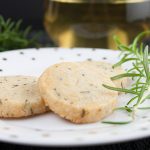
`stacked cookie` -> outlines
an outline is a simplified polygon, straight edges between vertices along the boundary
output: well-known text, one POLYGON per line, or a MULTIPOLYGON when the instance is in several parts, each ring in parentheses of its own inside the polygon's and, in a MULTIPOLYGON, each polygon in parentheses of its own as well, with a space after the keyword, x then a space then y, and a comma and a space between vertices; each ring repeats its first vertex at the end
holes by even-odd
POLYGON ((113 69, 111 64, 102 62, 89 62, 68 62, 64 63, 56 64, 50 67, 43 73, 39 79, 34 77, 24 76, 12 76, 0 77, 0 117, 9 118, 14 118, 30 116, 37 114, 43 113, 47 111, 47 106, 52 111, 62 117, 72 122, 77 123, 86 123, 95 122, 100 120, 108 115, 112 113, 112 112, 116 106, 117 102, 118 93, 114 91, 109 90, 103 87, 103 83, 110 86, 115 86, 119 87, 126 86, 127 82, 127 79, 116 80, 115 82, 111 81, 110 77, 124 72, 121 68, 113 69))

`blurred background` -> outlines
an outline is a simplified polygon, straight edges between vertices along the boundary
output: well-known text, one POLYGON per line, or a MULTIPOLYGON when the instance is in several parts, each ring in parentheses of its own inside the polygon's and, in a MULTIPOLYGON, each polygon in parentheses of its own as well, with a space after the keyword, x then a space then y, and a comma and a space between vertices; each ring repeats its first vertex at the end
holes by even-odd
POLYGON ((3 18, 8 18, 10 17, 14 20, 23 19, 23 27, 27 26, 28 25, 32 25, 35 30, 43 29, 43 21, 44 9, 43 4, 44 6, 44 0, 12 0, 14 1, 8 0, 0 0, 0 14, 5 17, 3 18))
MULTIPOLYGON (((23 28, 29 25, 32 25, 32 33, 42 30, 42 34, 41 39, 42 43, 52 46, 69 47, 87 47, 100 48, 117 49, 113 39, 113 35, 117 35, 123 43, 127 45, 131 43, 135 36, 140 32, 150 30, 150 0, 32 0, 28 1, 22 0, 14 0, 12 1, 8 0, 2 1, 0 1, 0 14, 6 19, 10 17, 14 20, 22 19, 24 23, 20 26, 23 28)), ((147 41, 147 37, 143 40, 147 41)))

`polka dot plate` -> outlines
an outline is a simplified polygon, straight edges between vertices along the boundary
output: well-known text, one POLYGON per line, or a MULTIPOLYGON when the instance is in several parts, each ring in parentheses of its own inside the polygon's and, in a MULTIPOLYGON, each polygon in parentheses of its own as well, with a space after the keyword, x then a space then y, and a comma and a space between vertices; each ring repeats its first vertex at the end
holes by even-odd
MULTIPOLYGON (((114 143, 136 139, 150 136, 150 112, 147 110, 140 110, 136 113, 135 121, 129 124, 123 125, 115 125, 105 124, 101 122, 86 124, 79 125, 71 123, 59 117, 51 112, 37 116, 23 119, 0 119, 0 140, 2 141, 20 144, 32 145, 51 146, 77 146, 98 145, 105 144, 114 143)), ((118 61, 118 57, 119 52, 110 50, 100 49, 80 49, 74 48, 70 49, 56 48, 43 48, 39 49, 28 49, 20 50, 5 52, 0 52, 0 75, 29 75, 38 76, 49 66, 56 63, 64 61, 78 61, 89 60, 87 61, 98 60, 96 61, 102 60, 108 62, 114 63, 118 61)), ((127 113, 122 111, 116 111, 104 120, 110 121, 126 121, 130 119, 127 113)), ((121 94, 118 99, 118 106, 120 106, 127 102, 131 95, 125 95, 121 94)), ((130 64, 127 64, 123 67, 127 68, 130 67, 130 64)), ((145 105, 149 105, 150 101, 145 105)))

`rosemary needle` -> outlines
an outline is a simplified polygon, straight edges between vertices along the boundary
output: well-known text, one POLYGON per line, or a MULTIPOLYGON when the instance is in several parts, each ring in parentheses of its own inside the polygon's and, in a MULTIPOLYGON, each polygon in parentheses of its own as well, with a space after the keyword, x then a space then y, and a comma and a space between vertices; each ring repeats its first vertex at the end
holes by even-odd
POLYGON ((108 89, 121 92, 133 94, 139 94, 137 92, 133 91, 132 91, 129 89, 121 88, 111 87, 107 85, 103 84, 104 87, 108 89))
POLYGON ((104 121, 101 123, 110 124, 119 125, 123 125, 131 123, 133 121, 123 121, 125 122, 121 121, 115 121, 117 122, 113 121, 104 121))
POLYGON ((119 124, 117 125, 123 124, 127 124, 133 121, 134 119, 134 115, 138 108, 139 109, 150 109, 150 107, 140 107, 140 105, 146 101, 148 99, 150 99, 150 68, 149 70, 150 62, 150 56, 148 52, 149 48, 147 45, 144 49, 144 45, 141 41, 141 44, 140 41, 144 36, 149 35, 150 35, 150 31, 146 31, 148 32, 143 32, 138 35, 135 39, 131 45, 127 46, 123 45, 120 41, 118 37, 115 37, 115 41, 118 47, 121 51, 121 56, 122 56, 120 61, 114 65, 113 64, 113 68, 117 67, 127 62, 132 61, 132 68, 128 70, 127 71, 127 72, 123 74, 117 75, 111 78, 113 80, 115 80, 126 77, 132 77, 132 78, 134 82, 131 86, 130 88, 124 89, 126 88, 121 88, 111 87, 107 85, 102 85, 106 88, 110 90, 112 90, 122 92, 135 95, 134 96, 134 97, 129 100, 124 107, 117 108, 116 110, 124 110, 132 114, 132 121, 120 121, 122 122, 105 121, 102 123, 115 124, 119 124), (134 103, 134 104, 131 103, 135 102, 134 103))
POLYGON ((140 107, 137 109, 145 110, 150 109, 150 107, 140 107))

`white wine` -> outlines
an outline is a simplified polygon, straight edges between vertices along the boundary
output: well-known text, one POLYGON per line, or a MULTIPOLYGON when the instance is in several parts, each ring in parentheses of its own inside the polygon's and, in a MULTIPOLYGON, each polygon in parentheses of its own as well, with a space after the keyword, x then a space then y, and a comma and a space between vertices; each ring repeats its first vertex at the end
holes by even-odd
POLYGON ((142 31, 149 30, 150 28, 150 0, 47 0, 45 4, 46 7, 45 12, 44 24, 47 31, 50 36, 54 41, 58 45, 62 47, 87 47, 104 48, 108 48, 115 49, 115 45, 113 39, 113 35, 118 35, 124 43, 129 44, 138 33, 142 31))

